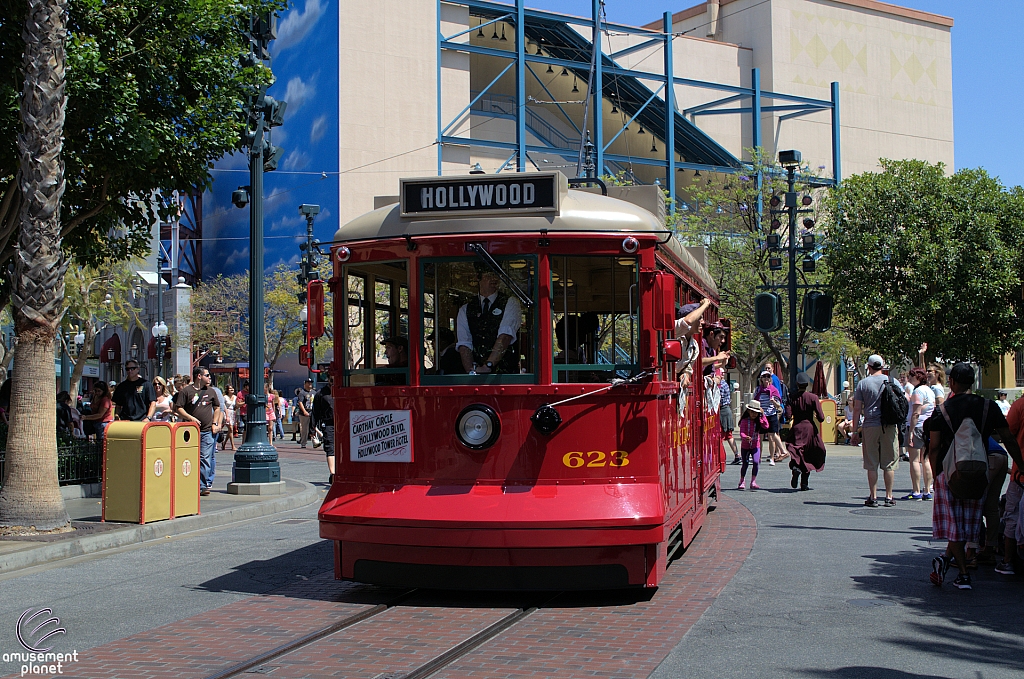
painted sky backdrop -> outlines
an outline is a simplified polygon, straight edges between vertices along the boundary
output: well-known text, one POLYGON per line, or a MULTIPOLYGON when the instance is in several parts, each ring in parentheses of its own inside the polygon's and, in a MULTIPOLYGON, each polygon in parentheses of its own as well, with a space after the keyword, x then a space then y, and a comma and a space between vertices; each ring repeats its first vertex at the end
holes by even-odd
MULTIPOLYGON (((338 125, 337 121, 339 76, 337 67, 338 41, 338 0, 297 0, 279 19, 277 39, 271 43, 272 67, 277 80, 267 93, 288 103, 284 125, 273 129, 272 142, 286 149, 278 170, 264 174, 265 264, 268 269, 283 262, 297 265, 300 254, 298 244, 305 239, 306 224, 297 207, 302 203, 320 204, 321 210, 315 221, 315 234, 322 242, 330 242, 339 225, 337 221, 338 125)), ((249 210, 235 208, 230 201, 231 191, 249 183, 247 157, 243 154, 236 154, 217 163, 213 171, 214 187, 204 198, 204 277, 242 272, 249 267, 249 210)))

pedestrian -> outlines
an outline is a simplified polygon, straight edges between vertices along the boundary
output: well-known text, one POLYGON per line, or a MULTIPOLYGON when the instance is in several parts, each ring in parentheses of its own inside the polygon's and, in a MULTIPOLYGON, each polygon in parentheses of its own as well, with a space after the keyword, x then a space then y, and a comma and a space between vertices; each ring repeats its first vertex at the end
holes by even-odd
POLYGON ((58 413, 58 426, 62 425, 66 426, 66 431, 71 434, 74 438, 80 439, 85 438, 83 430, 81 413, 74 407, 72 407, 72 400, 68 391, 62 391, 57 395, 58 413))
POLYGON ((780 426, 779 415, 782 410, 783 403, 781 394, 772 383, 772 372, 767 368, 759 375, 759 384, 752 397, 760 403, 760 409, 767 422, 767 431, 765 436, 768 442, 769 465, 774 467, 776 459, 783 459, 783 446, 780 435, 780 426))
MULTIPOLYGON (((1010 473, 1010 479, 1005 496, 1005 505, 1003 515, 1004 556, 1001 562, 995 567, 996 572, 1006 575, 1015 575, 1017 571, 1014 564, 1014 556, 1024 560, 1024 503, 1021 498, 1024 494, 1024 466, 1014 458, 1010 473)), ((1011 406, 1007 418, 1009 429, 1016 439, 1019 448, 1024 448, 1024 398, 1017 398, 1011 406)))
MULTIPOLYGON (((898 435, 900 461, 909 461, 910 457, 909 455, 910 435, 908 428, 911 409, 908 406, 908 414, 907 419, 899 424, 898 435)), ((897 376, 897 380, 909 405, 914 388, 907 377, 907 373, 900 372, 897 376)))
POLYGON ((297 406, 299 415, 299 428, 300 448, 305 448, 310 435, 310 422, 313 393, 313 383, 311 379, 305 379, 302 390, 298 394, 297 406))
POLYGON ((323 446, 329 473, 329 484, 333 484, 336 469, 335 464, 335 440, 333 385, 333 376, 329 375, 327 384, 315 395, 312 404, 312 417, 323 433, 323 446))
POLYGON ((92 422, 92 430, 98 442, 104 441, 106 427, 114 420, 114 409, 108 385, 102 381, 97 381, 94 385, 90 409, 90 413, 82 416, 82 421, 92 422))
POLYGON ((932 499, 932 478, 931 469, 925 458, 923 425, 933 414, 935 406, 935 394, 927 384, 927 373, 923 368, 915 367, 908 372, 908 381, 913 387, 909 401, 907 427, 909 464, 912 487, 911 493, 900 499, 919 501, 932 499))
POLYGON ((731 464, 737 465, 741 463, 741 458, 736 445, 734 437, 735 422, 734 415, 731 405, 732 401, 732 394, 733 390, 727 378, 722 378, 719 386, 721 395, 719 411, 720 424, 723 438, 723 446, 727 443, 733 452, 734 458, 731 464))
POLYGON ((200 431, 200 495, 209 496, 215 478, 216 464, 215 454, 216 448, 215 427, 219 430, 221 422, 221 413, 215 392, 210 388, 211 380, 209 370, 201 365, 193 369, 192 379, 194 383, 183 387, 176 396, 174 402, 177 414, 184 421, 188 421, 198 424, 200 431))
POLYGON ((1005 417, 1007 415, 1010 409, 1010 404, 1007 399, 1008 395, 1006 391, 998 391, 998 399, 996 403, 1005 417))
POLYGON ((790 455, 789 467, 792 471, 791 487, 796 489, 799 479, 800 491, 811 490, 808 486, 810 471, 820 472, 824 467, 826 452, 825 446, 820 436, 819 423, 824 422, 824 416, 818 396, 809 390, 812 381, 806 373, 802 372, 797 375, 797 391, 791 399, 787 409, 792 421, 787 448, 790 455))
POLYGON ((994 434, 998 435, 1017 465, 1022 466, 1021 452, 1005 418, 992 401, 971 393, 975 378, 974 368, 965 363, 956 363, 949 373, 950 396, 925 423, 924 432, 928 447, 928 456, 935 479, 932 525, 933 539, 947 540, 946 553, 933 559, 930 581, 940 587, 951 564, 955 560, 959 573, 953 584, 960 589, 972 589, 972 582, 967 570, 966 543, 979 541, 984 499, 962 499, 951 491, 944 469, 944 462, 955 436, 959 440, 963 434, 960 428, 965 419, 970 418, 985 442, 994 434))
POLYGON ((115 388, 112 400, 117 409, 118 419, 134 421, 142 421, 147 419, 150 409, 150 405, 155 399, 154 389, 150 382, 140 376, 140 366, 137 360, 129 360, 125 366, 128 377, 115 388))
POLYGON ((287 410, 286 405, 287 401, 281 396, 281 390, 272 390, 272 395, 275 407, 275 432, 277 440, 283 440, 285 435, 284 428, 284 420, 287 410))
POLYGON ((223 443, 228 434, 227 431, 227 406, 225 397, 221 389, 215 385, 211 384, 210 388, 215 394, 217 401, 217 408, 219 412, 219 424, 214 427, 213 432, 215 440, 215 444, 218 442, 223 443))
POLYGON ((163 377, 156 376, 153 381, 152 386, 155 396, 148 409, 146 419, 150 421, 172 421, 174 412, 173 407, 173 401, 167 389, 167 384, 163 377))
POLYGON ((740 422, 742 464, 738 490, 745 490, 745 477, 748 467, 752 465, 751 483, 750 487, 752 491, 760 489, 756 481, 761 459, 761 436, 769 431, 769 423, 762 411, 761 403, 756 400, 752 400, 747 404, 745 413, 740 422))
POLYGON ((982 514, 985 522, 984 539, 984 549, 979 541, 967 541, 966 546, 967 568, 976 569, 979 564, 993 564, 996 560, 996 546, 1001 535, 1000 524, 1001 514, 999 506, 1001 491, 1007 475, 1008 465, 1007 450, 993 437, 988 437, 987 442, 988 463, 987 476, 988 483, 983 500, 982 514))
POLYGON ((225 424, 227 435, 221 446, 222 450, 229 449, 234 450, 233 439, 237 434, 236 423, 236 414, 237 396, 235 388, 232 384, 228 384, 224 390, 224 400, 226 408, 226 414, 227 418, 225 424))
POLYGON ((928 383, 934 394, 936 407, 942 404, 946 397, 945 384, 946 386, 946 375, 944 367, 941 364, 932 362, 927 370, 928 374, 928 383))
POLYGON ((268 439, 272 442, 275 438, 275 425, 277 420, 276 409, 276 395, 269 384, 265 384, 265 390, 266 404, 265 408, 268 439))
POLYGON ((853 431, 852 440, 855 445, 863 439, 862 449, 863 465, 867 472, 869 495, 864 506, 873 507, 879 506, 876 496, 877 491, 878 469, 882 469, 885 491, 884 506, 895 506, 896 502, 893 496, 894 475, 899 461, 896 445, 897 437, 897 424, 883 425, 881 418, 881 396, 890 378, 883 373, 884 362, 881 356, 872 353, 867 362, 868 376, 859 381, 854 391, 853 421, 857 423, 862 412, 864 417, 863 424, 853 431))
POLYGON ((247 405, 246 401, 248 396, 249 388, 249 380, 244 380, 236 398, 236 428, 240 434, 245 430, 246 425, 247 405))

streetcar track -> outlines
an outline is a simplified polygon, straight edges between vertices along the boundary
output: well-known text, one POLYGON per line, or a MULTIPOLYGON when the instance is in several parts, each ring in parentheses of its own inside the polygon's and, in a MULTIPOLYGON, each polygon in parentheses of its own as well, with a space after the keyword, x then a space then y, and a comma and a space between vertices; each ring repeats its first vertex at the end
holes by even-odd
POLYGON ((264 653, 229 667, 207 677, 207 679, 226 679, 240 674, 280 657, 300 649, 346 628, 376 616, 403 602, 414 594, 418 590, 409 590, 385 603, 375 605, 369 609, 356 613, 330 625, 281 645, 264 653))
MULTIPOLYGON (((347 628, 377 616, 397 606, 414 595, 419 590, 410 590, 385 603, 378 604, 369 609, 349 616, 337 622, 284 644, 264 653, 210 675, 205 679, 226 679, 257 669, 268 662, 297 651, 347 628)), ((395 679, 425 679, 512 627, 561 596, 560 591, 536 606, 519 608, 424 663, 407 672, 397 672, 392 675, 395 679)))

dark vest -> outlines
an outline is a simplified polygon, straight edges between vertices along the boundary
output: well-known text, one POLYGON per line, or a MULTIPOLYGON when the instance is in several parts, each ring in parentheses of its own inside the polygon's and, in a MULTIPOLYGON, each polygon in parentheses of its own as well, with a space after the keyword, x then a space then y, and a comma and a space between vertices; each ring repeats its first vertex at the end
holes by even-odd
MULTIPOLYGON (((482 313, 482 301, 478 294, 467 304, 466 315, 474 347, 473 357, 476 364, 481 365, 486 363, 491 353, 498 336, 499 327, 504 319, 505 310, 509 297, 505 294, 499 291, 493 304, 488 310, 486 314, 482 313)), ((514 345, 510 345, 501 359, 494 368, 495 372, 509 373, 518 371, 518 361, 517 350, 514 345)))

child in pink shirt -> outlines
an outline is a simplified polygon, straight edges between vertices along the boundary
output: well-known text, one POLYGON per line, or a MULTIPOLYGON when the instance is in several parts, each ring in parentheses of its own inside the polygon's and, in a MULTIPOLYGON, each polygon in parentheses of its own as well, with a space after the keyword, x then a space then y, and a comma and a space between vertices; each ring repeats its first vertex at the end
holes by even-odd
POLYGON ((761 404, 755 400, 747 404, 745 413, 740 422, 741 450, 742 458, 741 475, 738 490, 745 490, 745 476, 748 468, 752 463, 751 490, 759 490, 756 480, 759 469, 761 454, 761 435, 769 431, 769 423, 762 411, 761 404))

